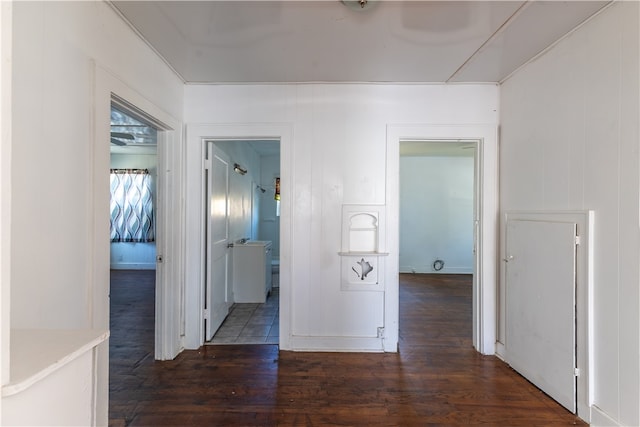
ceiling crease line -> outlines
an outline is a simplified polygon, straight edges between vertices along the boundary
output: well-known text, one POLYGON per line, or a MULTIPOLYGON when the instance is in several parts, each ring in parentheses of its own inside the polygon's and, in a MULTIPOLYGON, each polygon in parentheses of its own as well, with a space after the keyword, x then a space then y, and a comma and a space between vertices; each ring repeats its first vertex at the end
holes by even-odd
POLYGON ((468 64, 487 46, 496 38, 531 4, 531 0, 527 0, 491 35, 475 52, 468 57, 463 64, 459 66, 456 70, 446 81, 446 83, 451 83, 452 79, 453 79, 465 69, 468 64))
POLYGON ((186 80, 173 66, 151 43, 133 24, 118 8, 113 2, 113 0, 104 0, 107 5, 119 16, 134 33, 138 37, 155 53, 184 84, 187 82, 186 80))
POLYGON ((535 61, 544 55, 557 45, 577 31, 597 16, 602 13, 616 2, 618 0, 610 0, 607 4, 599 9, 591 15, 554 42, 547 46, 535 55, 517 67, 497 82, 500 86, 508 80, 520 70, 530 63, 535 61))

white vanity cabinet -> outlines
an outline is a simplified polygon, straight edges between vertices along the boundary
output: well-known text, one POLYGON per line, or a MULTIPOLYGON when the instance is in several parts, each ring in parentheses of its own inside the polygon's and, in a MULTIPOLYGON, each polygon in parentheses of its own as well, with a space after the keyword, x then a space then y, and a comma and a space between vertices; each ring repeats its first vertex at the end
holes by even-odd
POLYGON ((272 241, 249 241, 241 244, 234 244, 233 251, 233 280, 234 302, 239 303, 264 303, 271 290, 272 284, 272 274, 271 270, 272 254, 272 241))

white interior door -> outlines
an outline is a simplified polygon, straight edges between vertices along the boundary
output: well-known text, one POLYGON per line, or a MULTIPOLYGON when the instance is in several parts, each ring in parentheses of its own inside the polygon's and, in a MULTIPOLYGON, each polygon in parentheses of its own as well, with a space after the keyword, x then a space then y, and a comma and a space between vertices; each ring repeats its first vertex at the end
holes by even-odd
POLYGON ((228 314, 228 304, 229 296, 227 291, 229 279, 229 180, 230 160, 227 155, 215 146, 213 142, 207 142, 207 151, 206 167, 207 175, 207 229, 206 286, 205 309, 205 338, 209 342, 228 314))
POLYGON ((572 412, 576 414, 576 346, 575 287, 576 223, 563 222, 508 220, 506 228, 506 350, 507 362, 517 371, 538 387, 572 412))

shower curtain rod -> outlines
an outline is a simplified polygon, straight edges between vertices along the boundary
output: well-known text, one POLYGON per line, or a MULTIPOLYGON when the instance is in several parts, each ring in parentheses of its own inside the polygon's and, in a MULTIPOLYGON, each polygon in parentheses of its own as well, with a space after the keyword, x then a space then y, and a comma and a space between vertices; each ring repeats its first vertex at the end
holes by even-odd
POLYGON ((149 173, 148 169, 110 169, 111 174, 112 173, 122 173, 141 174, 149 174, 149 173))

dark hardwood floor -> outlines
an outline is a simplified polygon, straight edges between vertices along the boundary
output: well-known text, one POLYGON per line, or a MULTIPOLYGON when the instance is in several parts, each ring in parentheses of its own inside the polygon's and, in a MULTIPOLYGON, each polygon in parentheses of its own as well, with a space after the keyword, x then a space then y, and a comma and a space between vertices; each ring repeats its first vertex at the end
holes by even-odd
POLYGON ((157 362, 153 360, 153 273, 113 271, 111 285, 110 426, 408 426, 485 424, 495 426, 519 426, 586 425, 520 376, 497 358, 476 353, 471 345, 471 277, 454 275, 401 275, 400 300, 400 351, 396 354, 313 353, 279 352, 276 345, 224 346, 205 346, 196 351, 184 351, 174 361, 157 362))

